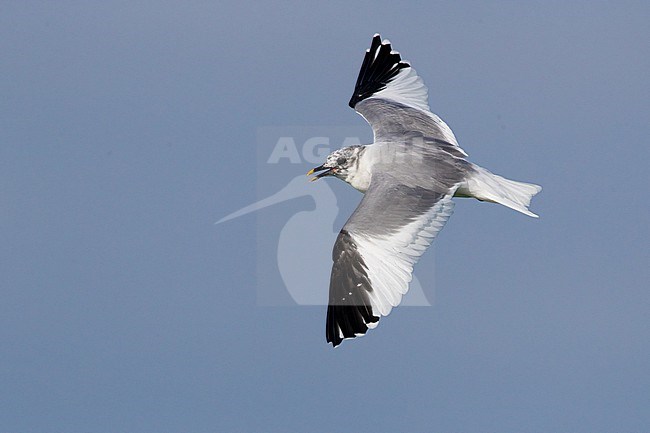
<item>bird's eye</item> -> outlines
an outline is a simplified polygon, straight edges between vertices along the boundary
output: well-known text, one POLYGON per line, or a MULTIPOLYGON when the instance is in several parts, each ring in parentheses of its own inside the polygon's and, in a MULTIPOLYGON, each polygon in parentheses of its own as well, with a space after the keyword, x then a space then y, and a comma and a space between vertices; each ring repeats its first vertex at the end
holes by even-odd
POLYGON ((339 157, 337 160, 337 165, 342 166, 346 164, 347 160, 345 157, 339 157))

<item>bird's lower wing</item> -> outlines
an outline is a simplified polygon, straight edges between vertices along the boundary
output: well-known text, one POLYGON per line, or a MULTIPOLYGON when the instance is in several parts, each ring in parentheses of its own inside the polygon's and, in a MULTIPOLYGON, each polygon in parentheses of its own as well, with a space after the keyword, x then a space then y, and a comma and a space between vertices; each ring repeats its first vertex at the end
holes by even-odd
POLYGON ((403 185, 388 176, 376 176, 360 204, 341 231, 334 245, 326 329, 327 341, 336 346, 344 339, 362 335, 376 326, 380 317, 388 315, 393 307, 397 306, 408 289, 412 278, 413 266, 428 247, 453 212, 452 198, 457 186, 441 191, 403 185))

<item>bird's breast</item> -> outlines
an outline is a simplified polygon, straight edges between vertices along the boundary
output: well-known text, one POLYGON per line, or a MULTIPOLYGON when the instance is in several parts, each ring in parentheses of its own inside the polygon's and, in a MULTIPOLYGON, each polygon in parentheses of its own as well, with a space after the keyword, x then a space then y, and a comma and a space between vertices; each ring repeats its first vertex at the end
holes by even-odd
POLYGON ((356 172, 349 174, 345 180, 349 184, 360 192, 365 193, 368 189, 371 179, 371 173, 365 170, 357 170, 356 172))

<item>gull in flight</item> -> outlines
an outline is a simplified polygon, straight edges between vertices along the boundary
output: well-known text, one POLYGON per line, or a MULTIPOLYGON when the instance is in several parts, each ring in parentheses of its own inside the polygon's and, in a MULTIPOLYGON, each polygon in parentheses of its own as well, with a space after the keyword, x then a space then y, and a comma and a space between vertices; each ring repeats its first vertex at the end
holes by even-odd
POLYGON ((399 53, 392 50, 390 42, 376 34, 366 52, 349 105, 369 123, 374 133, 374 144, 344 147, 331 153, 323 164, 311 170, 307 175, 316 174, 311 181, 327 176, 337 177, 363 193, 364 197, 338 235, 333 250, 326 325, 326 340, 335 347, 344 340, 361 336, 378 324, 380 317, 387 316, 407 292, 412 278, 413 267, 452 214, 454 197, 467 197, 500 204, 532 217, 538 217, 528 209, 532 197, 542 190, 540 186, 506 179, 468 161, 466 152, 461 149, 451 129, 429 108, 427 87, 408 62, 402 60, 399 53))

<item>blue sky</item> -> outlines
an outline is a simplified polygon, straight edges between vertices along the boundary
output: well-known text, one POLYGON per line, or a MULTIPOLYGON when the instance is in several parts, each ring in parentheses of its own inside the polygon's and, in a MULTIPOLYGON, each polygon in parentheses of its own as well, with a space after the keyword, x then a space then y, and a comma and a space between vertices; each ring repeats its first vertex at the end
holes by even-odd
MULTIPOLYGON (((1 88, 0 131, 0 432, 256 432, 406 431, 421 432, 636 432, 650 426, 648 212, 650 8, 642 2, 419 3, 375 2, 329 4, 216 2, 5 2, 0 5, 1 88), (387 37, 428 83, 431 107, 450 125, 472 161, 508 177, 544 186, 531 208, 542 217, 536 221, 500 206, 460 200, 452 217, 416 270, 422 282, 436 280, 433 307, 399 307, 371 334, 333 349, 324 342, 325 307, 259 303, 260 294, 286 293, 272 252, 286 220, 315 204, 303 196, 216 226, 214 221, 273 192, 312 166, 306 162, 269 167, 260 162, 275 143, 259 131, 306 128, 367 131, 364 121, 346 106, 365 50, 376 31, 387 37)), ((341 212, 334 223, 339 229, 361 196, 347 185, 328 178, 341 212)), ((312 291, 328 290, 317 278, 304 282, 312 291)), ((323 235, 305 232, 304 244, 323 235)))

